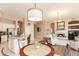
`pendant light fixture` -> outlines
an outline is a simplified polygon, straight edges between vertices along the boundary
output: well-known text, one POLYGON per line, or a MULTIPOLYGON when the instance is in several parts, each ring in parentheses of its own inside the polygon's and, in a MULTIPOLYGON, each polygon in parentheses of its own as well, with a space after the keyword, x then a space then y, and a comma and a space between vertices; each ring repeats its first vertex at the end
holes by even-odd
POLYGON ((36 2, 34 5, 34 8, 32 8, 28 9, 27 14, 28 12, 27 17, 28 15, 28 20, 31 21, 41 21, 42 19, 43 14, 42 10, 36 7, 36 2))

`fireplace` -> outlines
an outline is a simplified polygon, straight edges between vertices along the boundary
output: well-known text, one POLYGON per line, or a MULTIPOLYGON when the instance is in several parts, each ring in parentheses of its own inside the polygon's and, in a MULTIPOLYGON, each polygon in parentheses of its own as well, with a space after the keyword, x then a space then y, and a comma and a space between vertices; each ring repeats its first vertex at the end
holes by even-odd
POLYGON ((79 31, 69 31, 68 34, 68 39, 71 40, 75 40, 75 37, 79 35, 79 31))

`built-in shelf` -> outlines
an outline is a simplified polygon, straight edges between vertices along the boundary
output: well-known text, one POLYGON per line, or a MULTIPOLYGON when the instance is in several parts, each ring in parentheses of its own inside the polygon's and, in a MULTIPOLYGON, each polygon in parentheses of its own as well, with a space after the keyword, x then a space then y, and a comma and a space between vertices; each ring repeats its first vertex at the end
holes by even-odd
POLYGON ((69 29, 79 29, 79 25, 75 25, 73 26, 68 26, 69 29))
POLYGON ((68 26, 77 26, 78 25, 79 27, 79 24, 68 24, 68 26))
POLYGON ((68 22, 68 24, 79 24, 79 21, 78 20, 75 20, 68 22))
POLYGON ((79 29, 68 29, 68 31, 79 31, 79 29))
POLYGON ((69 21, 68 24, 68 30, 79 30, 79 21, 77 20, 73 20, 75 21, 69 21))

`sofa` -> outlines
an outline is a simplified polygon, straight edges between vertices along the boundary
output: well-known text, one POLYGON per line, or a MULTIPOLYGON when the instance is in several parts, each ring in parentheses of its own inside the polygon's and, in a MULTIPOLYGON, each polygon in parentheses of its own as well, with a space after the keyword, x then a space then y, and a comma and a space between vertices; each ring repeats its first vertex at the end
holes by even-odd
POLYGON ((79 50, 79 37, 75 37, 75 40, 69 40, 69 46, 74 49, 77 50, 79 50))
POLYGON ((70 40, 69 42, 69 46, 74 49, 77 50, 79 50, 79 41, 74 41, 70 40))
POLYGON ((53 45, 62 45, 66 46, 68 43, 68 38, 64 37, 55 37, 51 39, 52 46, 53 45))

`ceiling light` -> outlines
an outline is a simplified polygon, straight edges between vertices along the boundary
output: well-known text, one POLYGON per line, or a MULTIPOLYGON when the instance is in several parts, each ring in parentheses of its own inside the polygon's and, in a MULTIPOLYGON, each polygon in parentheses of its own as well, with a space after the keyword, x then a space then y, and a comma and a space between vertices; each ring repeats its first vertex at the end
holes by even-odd
POLYGON ((42 19, 43 13, 41 9, 37 8, 36 9, 36 4, 34 4, 35 8, 32 8, 28 9, 28 13, 27 11, 28 15, 27 13, 28 17, 28 20, 33 21, 41 21, 42 19))

